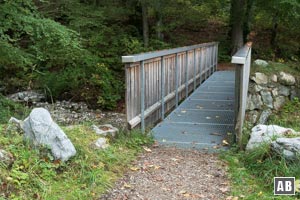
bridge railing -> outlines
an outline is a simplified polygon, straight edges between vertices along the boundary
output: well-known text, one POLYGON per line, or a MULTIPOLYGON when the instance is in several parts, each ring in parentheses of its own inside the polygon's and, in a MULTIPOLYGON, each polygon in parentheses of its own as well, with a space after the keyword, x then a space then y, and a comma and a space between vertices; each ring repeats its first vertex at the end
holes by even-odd
POLYGON ((122 56, 122 62, 125 63, 126 73, 126 112, 128 125, 130 129, 140 125, 142 130, 144 131, 146 126, 152 125, 156 122, 164 119, 166 113, 170 112, 173 108, 178 106, 179 102, 188 96, 199 85, 215 71, 217 67, 218 42, 213 42, 211 43, 207 43, 166 50, 145 53, 126 56, 122 56))
POLYGON ((245 45, 244 47, 237 51, 237 52, 233 57, 232 55, 232 59, 231 63, 236 64, 236 68, 235 75, 236 73, 235 84, 235 107, 236 105, 235 112, 235 125, 236 141, 239 145, 241 148, 242 136, 242 130, 244 122, 247 100, 248 88, 249 84, 249 80, 251 61, 251 46, 245 45))

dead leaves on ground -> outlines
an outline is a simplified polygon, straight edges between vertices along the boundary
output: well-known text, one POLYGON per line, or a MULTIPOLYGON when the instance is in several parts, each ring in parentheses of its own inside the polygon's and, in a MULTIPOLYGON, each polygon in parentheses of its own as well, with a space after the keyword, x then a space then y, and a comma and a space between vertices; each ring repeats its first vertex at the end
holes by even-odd
POLYGON ((190 193, 185 190, 180 190, 182 191, 179 191, 178 195, 182 196, 186 198, 190 198, 197 199, 205 198, 206 196, 202 194, 196 194, 190 193))
POLYGON ((151 149, 145 146, 143 146, 143 148, 146 152, 151 153, 153 151, 151 149))

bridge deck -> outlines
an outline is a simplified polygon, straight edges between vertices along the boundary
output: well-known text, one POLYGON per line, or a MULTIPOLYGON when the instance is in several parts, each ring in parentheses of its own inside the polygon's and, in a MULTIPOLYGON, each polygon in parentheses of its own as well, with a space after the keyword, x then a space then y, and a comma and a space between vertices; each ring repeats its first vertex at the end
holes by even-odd
POLYGON ((226 136, 228 132, 233 132, 234 128, 234 111, 235 75, 234 71, 217 71, 200 86, 163 121, 155 127, 152 131, 155 138, 160 144, 171 146, 175 146, 183 148, 210 149, 216 149, 222 147, 222 141, 226 136))

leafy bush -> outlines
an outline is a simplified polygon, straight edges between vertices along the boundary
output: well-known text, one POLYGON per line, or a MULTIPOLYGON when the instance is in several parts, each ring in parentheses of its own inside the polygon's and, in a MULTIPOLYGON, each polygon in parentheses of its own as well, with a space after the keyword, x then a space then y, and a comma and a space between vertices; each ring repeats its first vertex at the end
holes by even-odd
POLYGON ((29 110, 20 104, 14 102, 8 99, 0 94, 0 124, 2 124, 7 123, 11 116, 21 119, 24 118, 29 112, 29 110))

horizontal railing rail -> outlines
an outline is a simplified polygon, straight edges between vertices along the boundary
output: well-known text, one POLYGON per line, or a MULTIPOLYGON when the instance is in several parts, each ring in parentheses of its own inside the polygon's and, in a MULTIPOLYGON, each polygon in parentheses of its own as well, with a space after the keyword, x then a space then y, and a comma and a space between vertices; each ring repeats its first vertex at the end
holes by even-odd
POLYGON ((165 114, 169 112, 175 107, 194 90, 217 69, 218 42, 211 42, 213 43, 208 43, 172 49, 171 49, 126 56, 122 56, 122 62, 125 63, 126 75, 126 115, 128 124, 130 129, 140 125, 144 132, 145 126, 152 125, 159 120, 163 120, 165 118, 165 114))
POLYGON ((235 102, 236 107, 235 112, 235 125, 236 141, 239 145, 241 148, 242 138, 242 130, 245 118, 245 114, 247 101, 247 97, 248 91, 249 81, 251 62, 251 47, 250 45, 246 45, 239 50, 238 50, 236 54, 232 56, 232 58, 231 63, 236 64, 236 68, 235 73, 236 73, 235 84, 236 91, 235 94, 235 102))

